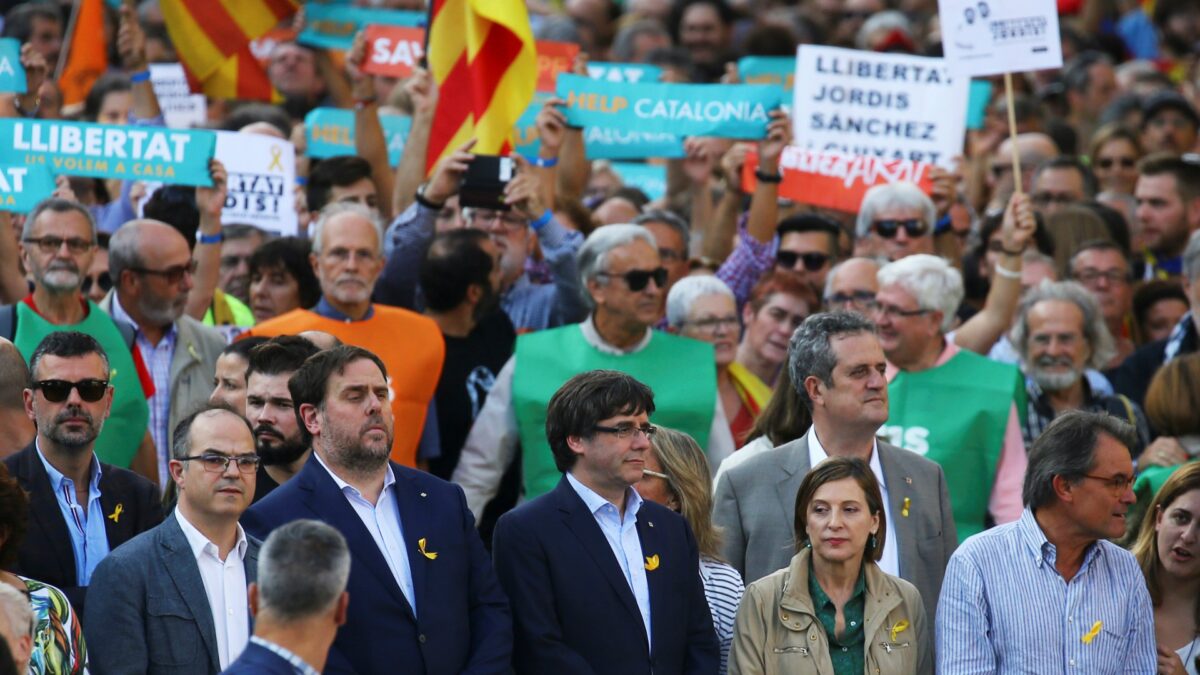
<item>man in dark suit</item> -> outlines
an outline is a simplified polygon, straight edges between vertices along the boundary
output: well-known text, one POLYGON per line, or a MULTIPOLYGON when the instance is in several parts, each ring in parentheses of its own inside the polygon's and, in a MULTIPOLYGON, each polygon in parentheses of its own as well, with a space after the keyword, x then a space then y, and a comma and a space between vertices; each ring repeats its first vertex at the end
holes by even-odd
POLYGON ((653 429, 648 420, 654 411, 653 394, 647 386, 623 372, 596 370, 574 376, 553 395, 548 406, 546 432, 556 465, 565 475, 550 492, 504 515, 497 524, 493 544, 497 573, 512 602, 515 629, 514 666, 518 673, 598 673, 647 674, 718 673, 720 653, 700 576, 697 544, 684 518, 657 504, 643 501, 631 486, 641 479, 653 429))
POLYGON ((260 542, 247 536, 237 521, 251 503, 258 464, 251 428, 244 418, 228 409, 207 407, 183 419, 173 433, 169 470, 179 492, 177 508, 160 526, 138 536, 111 553, 96 570, 84 620, 91 670, 102 675, 213 675, 232 663, 246 646, 250 633, 250 617, 246 589, 255 580, 260 542))
POLYGON ((344 537, 333 527, 315 520, 297 520, 277 528, 266 540, 261 551, 259 567, 259 581, 251 584, 249 590, 250 606, 256 620, 254 635, 246 649, 222 675, 313 675, 322 671, 339 627, 345 623, 349 597, 345 590, 350 570, 350 554, 344 537))
POLYGON ((511 615, 460 488, 430 475, 388 461, 393 439, 393 421, 386 367, 378 357, 365 349, 344 344, 310 357, 288 382, 291 396, 306 435, 310 437, 313 454, 299 473, 255 505, 243 518, 247 530, 259 537, 286 523, 304 517, 329 523, 346 537, 354 562, 347 585, 352 601, 346 621, 330 651, 325 673, 426 673, 432 675, 456 673, 507 673, 511 664, 511 615))
POLYGON ((37 424, 37 436, 26 448, 4 460, 9 472, 30 495, 30 522, 13 571, 61 588, 78 612, 84 612, 87 589, 96 566, 114 548, 162 522, 158 486, 133 472, 99 462, 94 453, 95 441, 111 411, 113 388, 109 383, 110 365, 105 351, 93 337, 80 332, 62 331, 48 334, 31 354, 30 382, 24 392, 25 413, 37 424))
POLYGON ((811 411, 813 424, 803 437, 740 462, 725 473, 715 487, 714 523, 723 529, 725 559, 739 571, 748 584, 788 565, 797 548, 792 527, 799 485, 811 467, 828 456, 857 456, 870 464, 883 492, 888 530, 880 568, 913 583, 920 592, 929 616, 934 616, 947 561, 958 544, 945 477, 939 465, 912 452, 876 439, 876 432, 888 418, 888 384, 884 374, 886 362, 872 322, 858 313, 838 311, 812 315, 791 337, 788 366, 799 395, 811 411))

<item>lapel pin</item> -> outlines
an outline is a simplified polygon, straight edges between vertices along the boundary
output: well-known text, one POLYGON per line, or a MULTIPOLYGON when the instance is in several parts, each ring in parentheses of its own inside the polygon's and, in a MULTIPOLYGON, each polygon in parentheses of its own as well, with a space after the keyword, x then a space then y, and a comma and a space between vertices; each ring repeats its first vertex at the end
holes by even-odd
POLYGON ((660 561, 659 557, 656 553, 655 555, 649 556, 645 558, 645 569, 648 571, 653 571, 657 569, 660 565, 660 561))
POLYGON ((1099 633, 1102 627, 1102 621, 1097 620, 1093 625, 1089 631, 1081 637, 1081 641, 1085 644, 1091 644, 1094 639, 1099 633))
POLYGON ((653 528, 654 526, 654 525, 652 521, 647 521, 647 526, 653 528))
POLYGON ((115 523, 119 523, 119 518, 123 512, 123 504, 118 503, 115 507, 113 512, 106 517, 111 520, 115 523))
POLYGON ((900 620, 890 628, 890 641, 895 642, 898 634, 908 629, 910 625, 907 620, 900 620))
POLYGON ((438 552, 426 551, 426 538, 420 538, 417 543, 418 543, 418 548, 421 554, 427 558, 427 559, 434 560, 438 557, 438 552))
POLYGON ((905 497, 903 501, 901 511, 901 515, 906 518, 909 517, 910 512, 911 498, 905 497))
POLYGON ((420 496, 423 498, 427 497, 427 493, 421 491, 420 496))

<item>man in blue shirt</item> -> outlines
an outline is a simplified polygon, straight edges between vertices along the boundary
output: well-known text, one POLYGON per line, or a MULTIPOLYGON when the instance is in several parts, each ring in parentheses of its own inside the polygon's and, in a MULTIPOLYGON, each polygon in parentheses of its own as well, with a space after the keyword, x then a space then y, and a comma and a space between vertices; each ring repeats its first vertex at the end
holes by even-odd
POLYGON ((1069 411, 1056 418, 1031 447, 1023 492, 1025 511, 1019 520, 969 537, 951 557, 942 587, 936 620, 938 673, 1010 673, 1049 672, 1103 674, 1156 672, 1156 647, 1152 605, 1141 570, 1131 553, 1107 541, 1125 534, 1127 508, 1136 501, 1132 489, 1134 470, 1129 448, 1136 442, 1132 426, 1099 412, 1069 411))

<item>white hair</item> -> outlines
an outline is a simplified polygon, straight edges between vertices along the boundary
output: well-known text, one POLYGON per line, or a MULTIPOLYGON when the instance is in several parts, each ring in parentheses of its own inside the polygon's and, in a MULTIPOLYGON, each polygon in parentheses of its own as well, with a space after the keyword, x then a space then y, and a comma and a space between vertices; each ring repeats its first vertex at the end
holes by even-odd
POLYGON ((954 323, 957 310, 964 296, 964 287, 961 273, 941 257, 927 254, 915 254, 887 264, 881 268, 877 276, 880 287, 898 285, 914 297, 920 309, 940 311, 943 315, 941 326, 943 332, 949 331, 954 323))
POLYGON ((706 275, 685 277, 674 284, 669 292, 666 305, 668 325, 673 328, 679 329, 687 320, 693 305, 699 298, 711 295, 725 295, 736 302, 735 296, 726 284, 715 276, 706 275))
POLYGON ((1010 332, 1010 338, 1023 363, 1028 364, 1028 341, 1030 333, 1028 314, 1036 304, 1047 301, 1059 301, 1073 304, 1080 310, 1083 319, 1081 331, 1091 350, 1091 354, 1086 365, 1091 368, 1103 369, 1116 353, 1113 337, 1108 329, 1097 301, 1089 290, 1077 282, 1071 281, 1052 282, 1044 281, 1039 285, 1029 290, 1021 300, 1016 321, 1010 332))
POLYGON ((595 229, 587 238, 577 253, 577 264, 581 282, 581 290, 588 305, 594 304, 586 285, 599 274, 606 271, 608 253, 615 248, 640 240, 645 242, 657 251, 657 244, 649 230, 640 225, 628 224, 610 224, 595 229))
POLYGON ((321 209, 314 226, 312 240, 312 252, 319 255, 322 249, 324 230, 329 221, 338 216, 349 213, 361 216, 370 222, 376 231, 378 244, 378 255, 384 255, 384 227, 382 221, 378 215, 365 206, 356 202, 332 202, 321 209))
POLYGON ((18 638, 24 635, 32 637, 35 629, 34 616, 29 598, 13 587, 5 583, 0 583, 0 607, 14 637, 18 638))
POLYGON ((856 220, 856 237, 862 238, 868 235, 879 211, 890 208, 919 209, 922 213, 922 218, 931 233, 936 223, 936 207, 930 198, 915 184, 908 182, 896 182, 873 186, 865 194, 856 220))

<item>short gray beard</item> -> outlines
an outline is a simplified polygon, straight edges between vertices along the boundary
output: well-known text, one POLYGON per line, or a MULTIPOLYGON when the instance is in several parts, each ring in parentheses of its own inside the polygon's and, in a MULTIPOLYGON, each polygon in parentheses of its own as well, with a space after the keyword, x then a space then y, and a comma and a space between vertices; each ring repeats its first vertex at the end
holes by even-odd
POLYGON ((1034 367, 1031 373, 1034 380, 1042 390, 1050 392, 1058 392, 1068 389, 1076 384, 1082 375, 1080 371, 1073 369, 1067 372, 1051 372, 1034 367))

